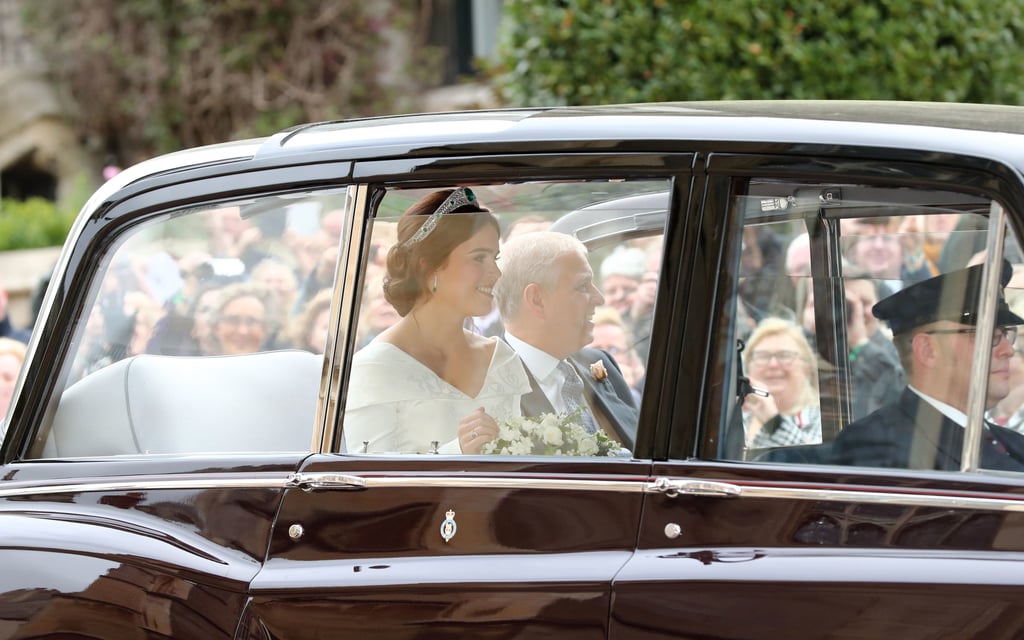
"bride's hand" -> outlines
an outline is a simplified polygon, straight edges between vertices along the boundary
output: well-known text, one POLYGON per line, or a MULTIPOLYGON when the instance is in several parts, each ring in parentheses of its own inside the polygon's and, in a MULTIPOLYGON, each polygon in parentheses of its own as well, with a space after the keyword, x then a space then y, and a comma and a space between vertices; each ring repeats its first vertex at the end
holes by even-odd
POLYGON ((493 418, 485 412, 482 406, 472 413, 460 420, 459 429, 459 443, 463 453, 472 454, 480 453, 483 445, 497 437, 499 429, 493 418))

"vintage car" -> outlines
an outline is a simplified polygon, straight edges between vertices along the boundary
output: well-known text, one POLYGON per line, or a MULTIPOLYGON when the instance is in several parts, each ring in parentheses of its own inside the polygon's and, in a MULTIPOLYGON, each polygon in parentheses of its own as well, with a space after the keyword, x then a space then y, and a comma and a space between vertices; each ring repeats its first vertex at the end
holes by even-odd
MULTIPOLYGON (((0 638, 235 638, 247 640, 338 638, 904 638, 1011 638, 1024 636, 1024 473, 984 463, 989 420, 1009 431, 1024 430, 1024 367, 1011 318, 1024 313, 1024 295, 1011 271, 1024 268, 1024 107, 866 102, 709 102, 439 113, 316 123, 266 137, 183 151, 140 163, 101 186, 80 214, 52 276, 5 423, 0 490, 0 638), (381 291, 404 211, 428 193, 468 186, 510 237, 520 222, 582 241, 604 304, 585 317, 621 339, 600 344, 614 375, 592 368, 588 389, 620 379, 630 387, 635 419, 598 425, 615 445, 608 455, 574 455, 591 451, 465 453, 436 439, 430 447, 379 444, 374 433, 397 429, 382 413, 354 434, 354 410, 374 397, 385 404, 423 370, 414 360, 372 383, 359 379, 352 360, 401 316, 381 291), (851 424, 900 399, 909 380, 908 348, 944 349, 955 343, 955 368, 922 380, 959 383, 964 396, 941 411, 961 418, 947 464, 885 464, 838 457, 835 446, 851 424), (872 314, 878 301, 965 269, 975 275, 956 302, 972 313, 968 327, 917 333, 909 347, 899 345, 912 300, 872 314), (774 417, 756 418, 766 400, 776 405, 774 417)), ((506 340, 500 316, 468 319, 465 330, 506 340)), ((493 418, 504 429, 516 412, 493 418)))

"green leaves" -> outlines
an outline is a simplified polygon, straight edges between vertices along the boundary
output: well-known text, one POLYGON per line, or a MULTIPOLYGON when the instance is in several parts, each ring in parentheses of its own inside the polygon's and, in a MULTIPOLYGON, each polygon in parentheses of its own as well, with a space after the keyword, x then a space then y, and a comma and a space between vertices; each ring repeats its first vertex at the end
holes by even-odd
POLYGON ((1018 104, 1024 94, 1024 61, 1019 44, 1024 38, 1024 9, 1018 0, 791 0, 680 0, 672 3, 647 0, 566 0, 556 3, 507 0, 499 47, 502 64, 493 70, 496 89, 506 102, 519 105, 578 104, 713 99, 890 99, 1018 104))
POLYGON ((76 211, 62 211, 52 202, 42 198, 31 198, 24 201, 4 199, 0 202, 0 251, 58 246, 64 243, 68 232, 74 220, 76 211))

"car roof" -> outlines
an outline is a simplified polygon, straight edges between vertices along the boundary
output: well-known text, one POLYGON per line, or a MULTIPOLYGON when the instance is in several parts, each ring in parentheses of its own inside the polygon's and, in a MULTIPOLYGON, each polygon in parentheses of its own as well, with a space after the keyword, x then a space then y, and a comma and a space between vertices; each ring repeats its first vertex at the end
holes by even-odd
POLYGON ((817 152, 830 147, 918 150, 984 158, 1024 170, 1024 106, 882 101, 710 101, 571 107, 517 108, 397 115, 303 124, 267 137, 198 147, 160 156, 130 167, 100 188, 84 209, 91 210, 124 186, 142 178, 202 166, 258 160, 263 164, 306 162, 316 157, 355 161, 376 159, 507 153, 581 153, 676 152, 684 150, 746 151, 763 150, 766 144, 795 145, 817 152))
POLYGON ((1007 140, 1024 134, 1024 107, 951 103, 865 101, 714 101, 575 107, 504 109, 407 115, 318 123, 297 127, 269 141, 260 149, 261 156, 329 147, 350 152, 352 158, 448 152, 493 152, 496 144, 526 151, 584 143, 592 150, 629 151, 632 143, 662 142, 667 150, 681 142, 706 142, 810 144, 922 149, 998 159, 1018 167, 1022 164, 1021 140, 1007 140))

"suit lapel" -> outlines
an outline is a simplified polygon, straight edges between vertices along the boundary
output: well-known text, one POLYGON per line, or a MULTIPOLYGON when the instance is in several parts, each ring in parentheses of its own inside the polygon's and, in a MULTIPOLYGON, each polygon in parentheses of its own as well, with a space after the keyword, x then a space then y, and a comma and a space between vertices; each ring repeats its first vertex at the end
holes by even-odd
POLYGON ((1021 441, 1020 435, 1010 430, 995 424, 988 424, 989 436, 1002 447, 1002 451, 996 448, 993 442, 986 438, 981 442, 981 454, 979 458, 981 468, 1014 471, 1024 471, 1024 445, 1021 441))
POLYGON ((523 416, 530 417, 535 417, 545 413, 554 413, 554 408, 527 367, 523 366, 530 384, 531 389, 529 393, 525 394, 521 397, 521 411, 523 416))
POLYGON ((963 444, 963 429, 913 392, 906 388, 900 400, 901 409, 906 413, 910 430, 905 434, 908 439, 908 468, 926 469, 958 470, 960 466, 960 454, 963 444))
MULTIPOLYGON (((910 468, 920 468, 958 471, 961 467, 961 454, 963 449, 965 429, 942 414, 929 404, 908 390, 900 401, 907 410, 916 428, 912 435, 913 439, 910 445, 910 468)), ((984 439, 980 450, 979 464, 982 468, 1021 471, 1024 458, 1024 444, 1004 428, 997 425, 988 425, 991 433, 1006 449, 1008 453, 999 453, 984 439)))
MULTIPOLYGON (((635 446, 637 410, 625 404, 618 395, 609 377, 601 381, 595 380, 584 357, 586 353, 580 352, 570 357, 569 361, 579 373, 584 383, 584 395, 599 426, 609 435, 617 439, 628 448, 635 446)), ((610 365, 606 364, 606 370, 610 365)))
POLYGON ((595 416, 604 428, 609 413, 611 413, 607 397, 604 391, 604 384, 596 381, 590 371, 589 366, 580 361, 578 354, 569 358, 570 364, 574 367, 584 383, 584 395, 587 402, 595 416))

